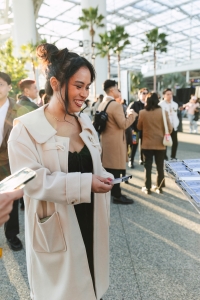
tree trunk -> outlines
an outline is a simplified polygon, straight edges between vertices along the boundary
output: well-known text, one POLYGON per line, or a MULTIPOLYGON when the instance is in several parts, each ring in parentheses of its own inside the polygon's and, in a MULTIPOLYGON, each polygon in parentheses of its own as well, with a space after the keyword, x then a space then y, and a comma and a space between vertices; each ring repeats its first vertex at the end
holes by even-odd
POLYGON ((118 87, 120 90, 121 86, 120 73, 120 56, 119 52, 117 56, 118 58, 118 87))
POLYGON ((156 85, 156 50, 154 46, 154 92, 158 91, 157 90, 156 85))
POLYGON ((108 54, 108 79, 110 79, 110 54, 108 54))

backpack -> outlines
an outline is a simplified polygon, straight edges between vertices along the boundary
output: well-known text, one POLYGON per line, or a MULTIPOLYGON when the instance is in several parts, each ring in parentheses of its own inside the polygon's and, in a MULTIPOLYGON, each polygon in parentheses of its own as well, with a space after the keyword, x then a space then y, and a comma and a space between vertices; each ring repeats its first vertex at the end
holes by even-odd
POLYGON ((108 105, 113 101, 114 101, 116 100, 113 100, 109 101, 105 108, 104 109, 104 110, 99 112, 98 109, 96 112, 94 116, 94 120, 93 125, 97 132, 100 134, 105 130, 107 121, 108 119, 108 114, 106 112, 108 105))

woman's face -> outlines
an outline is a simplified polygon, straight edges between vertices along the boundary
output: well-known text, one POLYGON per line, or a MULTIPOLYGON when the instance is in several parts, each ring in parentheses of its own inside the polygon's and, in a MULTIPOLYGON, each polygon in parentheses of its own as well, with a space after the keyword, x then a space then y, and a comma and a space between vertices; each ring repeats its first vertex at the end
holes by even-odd
MULTIPOLYGON (((72 113, 79 112, 84 102, 88 96, 89 94, 89 89, 91 82, 91 75, 89 69, 86 67, 81 67, 70 79, 68 85, 68 96, 69 104, 68 109, 69 113, 72 113)), ((61 90, 62 94, 62 95, 64 99, 65 91, 65 86, 61 90)))

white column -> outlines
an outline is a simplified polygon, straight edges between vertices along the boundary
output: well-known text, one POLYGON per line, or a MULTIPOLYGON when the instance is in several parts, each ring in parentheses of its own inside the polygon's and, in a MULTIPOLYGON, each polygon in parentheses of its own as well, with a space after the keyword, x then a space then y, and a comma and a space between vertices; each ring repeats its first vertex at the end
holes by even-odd
MULTIPOLYGON (((81 4, 82 8, 84 8, 88 9, 90 7, 96 8, 98 5, 98 14, 102 14, 105 18, 103 22, 105 25, 105 27, 101 28, 95 29, 95 34, 94 41, 96 42, 100 42, 99 33, 104 33, 106 30, 106 5, 106 0, 81 0, 81 4)), ((95 60, 96 80, 96 95, 101 94, 103 94, 102 84, 107 78, 107 67, 108 63, 107 62, 107 58, 101 58, 100 56, 96 56, 95 60)), ((89 40, 89 48, 90 50, 91 41, 91 37, 88 29, 84 30, 83 31, 83 42, 89 40)))
POLYGON ((14 41, 18 54, 21 45, 31 42, 31 43, 35 44, 37 40, 36 29, 35 18, 34 11, 33 0, 13 0, 12 3, 13 7, 14 21, 14 41))

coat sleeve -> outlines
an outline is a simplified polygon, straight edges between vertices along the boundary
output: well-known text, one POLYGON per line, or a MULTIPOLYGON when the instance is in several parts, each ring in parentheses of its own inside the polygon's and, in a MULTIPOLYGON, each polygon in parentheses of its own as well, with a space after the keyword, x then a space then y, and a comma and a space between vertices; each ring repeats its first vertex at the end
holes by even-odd
POLYGON ((126 118, 123 111, 123 107, 119 104, 114 102, 115 106, 113 110, 112 115, 116 123, 120 129, 124 129, 124 130, 128 128, 134 121, 137 115, 134 111, 133 114, 132 114, 128 116, 130 117, 126 118))
POLYGON ((12 173, 13 173, 25 167, 29 167, 36 172, 37 176, 24 187, 24 193, 33 199, 65 204, 71 204, 90 203, 91 199, 91 195, 92 173, 83 173, 77 172, 65 174, 64 172, 58 171, 51 173, 49 169, 44 167, 40 162, 40 159, 34 143, 25 128, 20 122, 13 129, 10 136, 8 144, 9 161, 12 173))
POLYGON ((137 126, 138 130, 142 130, 143 128, 143 119, 141 111, 138 118, 138 121, 137 126))

